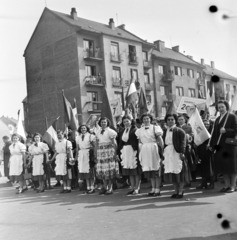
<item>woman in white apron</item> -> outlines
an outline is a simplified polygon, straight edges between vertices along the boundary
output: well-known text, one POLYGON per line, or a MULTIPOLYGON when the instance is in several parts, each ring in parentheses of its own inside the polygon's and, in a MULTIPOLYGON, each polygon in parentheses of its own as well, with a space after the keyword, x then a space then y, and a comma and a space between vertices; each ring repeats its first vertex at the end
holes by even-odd
POLYGON ((149 114, 143 114, 141 118, 142 123, 143 122, 144 126, 137 130, 136 133, 137 137, 140 141, 140 149, 139 158, 142 168, 143 171, 146 178, 151 179, 152 191, 148 193, 148 196, 160 196, 161 171, 160 166, 161 158, 159 153, 159 149, 157 143, 158 142, 161 150, 163 150, 163 141, 161 137, 163 133, 162 129, 158 126, 152 125, 151 123, 153 119, 151 115, 149 114))
POLYGON ((56 174, 56 178, 58 181, 63 180, 63 190, 59 193, 70 193, 71 191, 71 184, 72 174, 71 169, 68 169, 68 163, 67 159, 69 155, 69 161, 73 162, 74 161, 72 153, 72 146, 71 142, 66 139, 64 134, 63 131, 59 130, 57 132, 57 136, 59 141, 55 144, 55 153, 52 159, 50 160, 52 161, 56 158, 55 164, 56 164, 55 170, 56 174))
POLYGON ((185 176, 187 175, 187 165, 185 156, 186 144, 186 135, 183 129, 176 127, 177 117, 175 114, 167 114, 165 118, 165 122, 167 123, 167 128, 163 136, 165 145, 164 154, 164 162, 163 160, 165 177, 166 181, 172 182, 176 193, 172 195, 171 198, 183 198, 183 188, 185 180, 185 176))
POLYGON ((29 152, 31 156, 30 160, 28 165, 30 166, 32 161, 32 176, 34 181, 38 181, 39 183, 39 189, 35 192, 38 193, 44 192, 44 180, 46 179, 46 175, 45 168, 46 160, 48 163, 48 149, 49 151, 48 145, 42 142, 41 143, 42 138, 41 134, 37 133, 35 133, 33 137, 33 139, 35 143, 30 146, 29 148, 29 152), (44 158, 45 155, 45 160, 44 158))
POLYGON ((87 185, 87 189, 86 193, 89 194, 95 193, 94 186, 95 175, 95 171, 93 162, 90 162, 90 157, 91 159, 93 158, 94 159, 94 152, 90 151, 90 148, 94 150, 95 140, 95 135, 91 134, 89 128, 85 125, 81 125, 78 130, 79 134, 76 139, 77 147, 77 155, 76 159, 78 160, 78 165, 79 179, 82 180, 86 180, 87 185), (90 154, 93 154, 93 156, 90 156, 90 154))
POLYGON ((24 144, 19 141, 20 140, 20 136, 17 134, 13 134, 12 137, 12 141, 13 143, 9 146, 11 157, 10 155, 9 164, 9 175, 12 182, 19 182, 19 186, 20 186, 18 191, 17 194, 21 194, 22 193, 27 189, 25 185, 25 182, 23 174, 24 174, 24 164, 26 167, 26 161, 25 157, 26 147, 24 144))

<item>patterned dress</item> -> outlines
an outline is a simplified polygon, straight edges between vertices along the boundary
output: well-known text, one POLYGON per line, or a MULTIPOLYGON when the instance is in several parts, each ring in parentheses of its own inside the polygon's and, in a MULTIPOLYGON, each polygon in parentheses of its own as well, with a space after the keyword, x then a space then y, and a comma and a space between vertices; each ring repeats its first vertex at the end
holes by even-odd
POLYGON ((23 165, 23 157, 22 153, 25 153, 26 149, 26 146, 20 142, 18 142, 10 145, 9 149, 10 149, 11 156, 9 161, 10 165, 9 173, 11 181, 13 182, 17 181, 21 181, 24 180, 23 173, 24 170, 23 165))
POLYGON ((42 142, 38 142, 40 143, 35 143, 30 146, 29 149, 29 153, 33 156, 32 165, 33 170, 32 173, 33 179, 34 181, 41 180, 41 181, 45 179, 43 178, 46 178, 45 166, 45 162, 44 155, 49 150, 48 145, 42 142))
POLYGON ((91 168, 89 162, 90 164, 90 160, 89 151, 91 147, 91 143, 95 141, 95 136, 87 132, 86 134, 80 134, 76 139, 76 143, 77 143, 79 147, 78 158, 78 165, 79 177, 81 180, 94 178, 95 176, 94 172, 94 168, 91 168))
POLYGON ((63 180, 68 180, 72 179, 72 175, 71 171, 72 170, 67 168, 67 151, 70 149, 72 149, 72 145, 70 141, 69 141, 64 138, 63 140, 56 143, 55 146, 56 154, 57 152, 56 160, 55 164, 56 164, 55 170, 56 174, 56 178, 58 181, 63 180))
POLYGON ((97 177, 100 179, 106 180, 113 179, 117 177, 119 177, 119 166, 117 161, 115 157, 115 149, 113 145, 112 144, 112 140, 116 138, 117 134, 116 132, 108 127, 103 130, 97 132, 96 136, 98 144, 97 153, 97 164, 96 169, 97 177))
POLYGON ((154 178, 159 176, 160 165, 160 161, 161 159, 159 153, 158 144, 157 146, 156 138, 155 134, 158 134, 162 135, 163 133, 162 128, 161 130, 160 126, 148 125, 150 126, 144 126, 137 130, 135 134, 140 141, 141 142, 140 149, 139 159, 142 167, 142 169, 146 178, 154 178))

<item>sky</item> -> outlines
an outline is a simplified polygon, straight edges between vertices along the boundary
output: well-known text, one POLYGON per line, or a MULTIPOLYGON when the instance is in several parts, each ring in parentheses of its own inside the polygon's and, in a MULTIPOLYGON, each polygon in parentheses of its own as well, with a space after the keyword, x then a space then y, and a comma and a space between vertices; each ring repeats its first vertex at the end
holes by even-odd
POLYGON ((1 31, 0 44, 0 117, 1 115, 17 118, 17 111, 22 108, 22 101, 27 95, 26 87, 24 51, 29 40, 46 5, 50 9, 69 14, 72 7, 76 7, 78 16, 84 18, 107 24, 110 18, 114 18, 115 25, 125 24, 127 30, 150 42, 161 40, 165 41, 165 46, 170 48, 179 44, 181 53, 193 56, 194 60, 200 62, 200 58, 204 58, 206 64, 210 64, 210 61, 214 61, 216 68, 225 72, 233 76, 237 77, 236 67, 237 61, 237 1, 233 0, 148 0, 89 0, 91 1, 80 0, 1 0, 0 7, 0 27, 1 31), (209 8, 212 4, 218 6, 218 12, 214 13, 210 13, 209 8), (224 14, 230 16, 236 16, 228 19, 222 19, 224 14))

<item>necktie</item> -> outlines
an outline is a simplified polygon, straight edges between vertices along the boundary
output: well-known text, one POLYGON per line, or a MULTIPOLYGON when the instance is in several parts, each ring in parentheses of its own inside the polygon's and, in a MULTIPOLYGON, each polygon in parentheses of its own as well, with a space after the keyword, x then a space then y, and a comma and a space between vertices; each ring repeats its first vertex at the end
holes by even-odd
POLYGON ((82 141, 84 141, 85 135, 83 133, 82 137, 82 141))
POLYGON ((174 130, 172 128, 168 131, 172 132, 174 130))
POLYGON ((129 128, 127 128, 126 130, 126 134, 128 132, 129 128))
POLYGON ((35 146, 38 147, 38 143, 35 143, 35 146))
POLYGON ((104 128, 101 132, 102 136, 105 131, 104 128))
POLYGON ((145 130, 148 130, 149 128, 150 127, 145 127, 145 130))

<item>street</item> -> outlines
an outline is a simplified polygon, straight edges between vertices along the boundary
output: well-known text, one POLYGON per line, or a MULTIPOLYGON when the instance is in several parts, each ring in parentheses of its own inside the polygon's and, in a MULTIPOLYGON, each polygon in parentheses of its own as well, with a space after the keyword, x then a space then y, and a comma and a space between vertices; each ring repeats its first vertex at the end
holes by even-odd
POLYGON ((237 213, 236 209, 237 203, 237 193, 227 194, 222 194, 217 191, 224 186, 219 182, 213 190, 196 190, 197 182, 193 183, 191 188, 185 191, 185 196, 182 200, 171 199, 170 196, 173 192, 171 185, 165 185, 162 189, 162 197, 147 197, 146 194, 150 191, 149 184, 142 184, 141 194, 137 196, 126 196, 127 189, 117 189, 112 196, 99 196, 98 191, 92 195, 87 195, 75 190, 68 194, 59 194, 60 188, 46 191, 40 194, 36 194, 31 188, 21 195, 16 195, 15 190, 10 183, 6 183, 6 178, 2 177, 0 181, 0 239, 12 240, 31 239, 37 240, 46 239, 101 239, 105 240, 110 239, 166 239, 237 239, 237 213))

